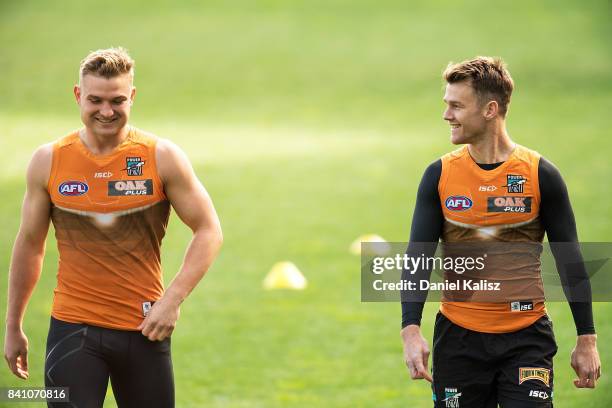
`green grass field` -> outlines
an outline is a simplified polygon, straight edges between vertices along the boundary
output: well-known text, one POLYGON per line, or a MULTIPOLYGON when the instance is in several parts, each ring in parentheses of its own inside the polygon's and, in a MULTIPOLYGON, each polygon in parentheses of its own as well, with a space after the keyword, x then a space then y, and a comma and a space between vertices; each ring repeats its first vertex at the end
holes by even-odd
MULTIPOLYGON (((503 55, 517 84, 507 124, 514 140, 539 151, 559 166, 569 188, 582 241, 610 241, 612 226, 609 112, 612 100, 612 55, 609 2, 514 2, 494 8, 484 1, 468 3, 381 1, 304 1, 172 2, 159 0, 116 5, 70 1, 0 2, 0 198, 0 263, 7 272, 24 190, 24 171, 33 148, 81 125, 71 92, 80 59, 90 50, 117 44, 129 48, 136 61, 137 100, 133 109, 132 124, 171 139, 184 148, 214 200, 223 224, 225 243, 217 263, 185 303, 172 343, 178 407, 430 407, 431 393, 427 383, 411 381, 403 362, 399 336, 400 310, 398 303, 360 303, 360 260, 348 253, 349 244, 361 233, 375 232, 392 241, 407 240, 417 185, 426 165, 452 148, 444 121, 440 73, 447 63, 478 55, 503 55), (260 284, 272 264, 280 260, 293 260, 310 282, 304 292, 265 292, 260 284)), ((560 351, 555 360, 555 407, 612 407, 610 388, 612 304, 599 303, 594 306, 604 376, 595 390, 574 390, 569 358, 576 332, 566 303, 549 303, 560 351)), ((58 256, 51 230, 43 273, 29 306, 24 325, 30 341, 30 380, 22 383, 5 368, 0 369, 0 386, 42 386, 44 348, 58 256)), ((177 272, 191 232, 173 215, 163 247, 163 262, 167 281, 177 272)), ((430 342, 436 303, 426 306, 423 330, 430 342)), ((5 314, 7 273, 0 281, 0 314, 5 314)), ((106 406, 116 406, 110 391, 106 406)))

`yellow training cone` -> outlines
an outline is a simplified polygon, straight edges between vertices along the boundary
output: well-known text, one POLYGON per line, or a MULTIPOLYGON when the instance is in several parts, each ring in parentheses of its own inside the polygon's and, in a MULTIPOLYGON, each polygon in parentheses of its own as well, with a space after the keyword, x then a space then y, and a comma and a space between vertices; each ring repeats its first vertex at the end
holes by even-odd
POLYGON ((390 252, 391 247, 384 238, 376 234, 366 234, 358 237, 350 246, 349 250, 351 254, 356 255, 361 255, 361 242, 379 242, 382 244, 375 245, 370 248, 370 252, 373 252, 377 255, 384 255, 390 252))
POLYGON ((277 262, 272 268, 263 281, 263 287, 268 290, 273 289, 288 289, 301 290, 306 288, 307 282, 305 278, 298 268, 291 262, 277 262))

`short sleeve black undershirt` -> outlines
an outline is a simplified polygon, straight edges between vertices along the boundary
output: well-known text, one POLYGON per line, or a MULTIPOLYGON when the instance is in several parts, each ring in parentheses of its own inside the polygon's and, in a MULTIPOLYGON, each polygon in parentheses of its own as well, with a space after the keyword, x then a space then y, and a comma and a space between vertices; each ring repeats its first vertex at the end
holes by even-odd
MULTIPOLYGON (((557 168, 546 159, 541 158, 538 167, 539 185, 541 197, 540 216, 558 266, 558 270, 567 298, 573 300, 572 288, 580 286, 582 291, 580 299, 590 299, 590 286, 579 248, 575 221, 566 186, 557 168), (555 242, 573 243, 577 245, 563 246, 563 251, 555 247, 555 242), (588 291, 585 298, 584 287, 586 286, 588 291), (568 262, 568 260, 578 260, 578 262, 568 262), (570 268, 560 266, 570 264, 570 268), (576 285, 581 282, 586 283, 586 285, 576 285)), ((444 221, 438 189, 442 168, 442 160, 438 160, 427 167, 419 185, 411 229, 409 246, 407 253, 422 253, 426 256, 433 256, 440 238, 444 221), (434 243, 417 247, 418 243, 434 243)), ((570 306, 578 335, 595 333, 592 311, 592 303, 588 301, 577 302, 569 301, 570 306)), ((420 325, 424 301, 402 302, 402 327, 412 324, 420 325)), ((484 170, 492 170, 503 163, 479 164, 484 170)), ((431 270, 416 271, 422 279, 430 279, 431 270)))

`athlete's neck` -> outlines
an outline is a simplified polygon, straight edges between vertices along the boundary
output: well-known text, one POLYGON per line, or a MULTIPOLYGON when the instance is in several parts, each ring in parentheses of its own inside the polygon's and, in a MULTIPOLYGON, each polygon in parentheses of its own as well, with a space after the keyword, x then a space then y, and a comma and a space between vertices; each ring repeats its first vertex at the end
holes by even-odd
POLYGON ((495 129, 484 137, 477 141, 468 145, 468 149, 471 156, 476 163, 488 164, 504 162, 510 157, 516 145, 510 138, 504 126, 502 125, 495 129))
POLYGON ((99 135, 87 128, 81 129, 79 136, 84 145, 94 154, 98 155, 102 155, 110 153, 122 143, 124 142, 128 135, 130 126, 126 125, 115 134, 111 135, 99 135))

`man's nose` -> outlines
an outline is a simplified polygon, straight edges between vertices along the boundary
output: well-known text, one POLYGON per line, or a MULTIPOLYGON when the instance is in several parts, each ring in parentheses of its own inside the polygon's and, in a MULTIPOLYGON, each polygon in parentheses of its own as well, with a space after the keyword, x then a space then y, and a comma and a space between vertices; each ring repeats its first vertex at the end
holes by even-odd
POLYGON ((453 118, 452 114, 451 116, 450 108, 446 108, 443 113, 443 119, 447 121, 451 121, 453 118))
POLYGON ((102 106, 99 111, 102 116, 109 117, 113 116, 114 112, 110 103, 103 103, 102 106))

